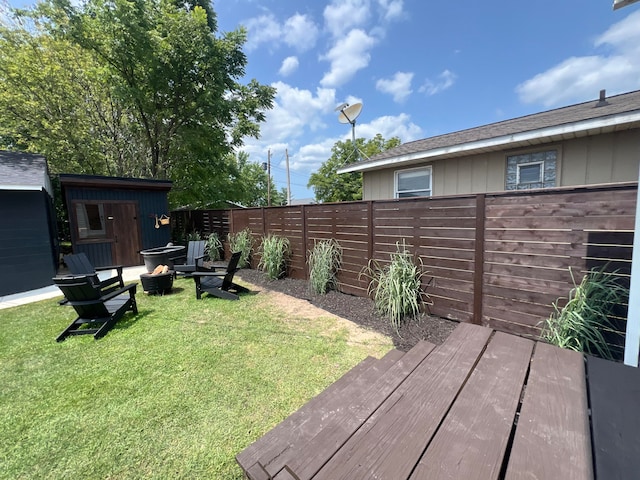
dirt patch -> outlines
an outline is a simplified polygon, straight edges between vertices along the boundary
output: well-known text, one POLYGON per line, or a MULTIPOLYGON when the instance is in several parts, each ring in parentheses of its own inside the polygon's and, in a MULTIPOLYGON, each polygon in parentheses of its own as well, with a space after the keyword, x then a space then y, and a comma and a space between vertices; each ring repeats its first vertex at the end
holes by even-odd
POLYGON ((346 330, 348 334, 347 344, 382 344, 388 342, 383 334, 369 329, 364 328, 349 320, 322 309, 306 300, 297 298, 281 292, 268 289, 264 289, 267 294, 267 303, 272 305, 280 311, 286 314, 289 318, 322 319, 331 319, 333 323, 330 328, 329 333, 341 330, 346 330))
MULTIPOLYGON (((455 328, 457 322, 423 314, 414 319, 407 320, 398 332, 392 327, 387 319, 377 314, 372 299, 358 297, 334 291, 329 292, 325 295, 319 295, 309 292, 307 281, 288 278, 272 281, 262 272, 250 269, 243 269, 236 274, 240 279, 262 288, 277 292, 287 296, 275 296, 273 301, 292 315, 326 316, 327 311, 340 321, 352 322, 371 332, 375 332, 392 338, 396 348, 406 351, 421 340, 427 340, 436 344, 441 344, 455 328), (291 301, 288 297, 295 297, 296 301, 291 301)), ((369 341, 368 337, 361 337, 360 341, 369 341)), ((348 322, 343 326, 349 329, 348 322)))

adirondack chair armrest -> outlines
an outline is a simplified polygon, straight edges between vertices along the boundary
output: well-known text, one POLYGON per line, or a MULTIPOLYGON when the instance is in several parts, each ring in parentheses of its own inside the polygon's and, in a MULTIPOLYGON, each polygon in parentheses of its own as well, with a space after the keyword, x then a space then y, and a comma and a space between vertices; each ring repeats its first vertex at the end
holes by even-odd
POLYGON ((99 286, 102 290, 103 289, 110 286, 115 284, 119 284, 121 288, 124 287, 124 281, 121 274, 117 276, 111 277, 104 280, 100 281, 99 286))
POLYGON ((116 297, 124 293, 129 292, 130 296, 135 296, 137 287, 137 282, 135 283, 130 283, 119 289, 109 293, 101 297, 100 301, 104 302, 116 297))
POLYGON ((95 270, 98 271, 117 270, 118 274, 118 275, 122 275, 123 269, 123 265, 110 265, 112 266, 95 267, 95 270))
POLYGON ((183 265, 177 264, 179 265, 174 265, 173 270, 179 273, 190 273, 195 271, 197 266, 193 265, 183 265))

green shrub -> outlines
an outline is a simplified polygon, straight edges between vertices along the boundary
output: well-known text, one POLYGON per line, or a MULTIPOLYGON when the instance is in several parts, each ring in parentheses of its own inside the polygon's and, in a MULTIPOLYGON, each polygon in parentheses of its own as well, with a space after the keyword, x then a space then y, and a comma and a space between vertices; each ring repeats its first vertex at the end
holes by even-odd
POLYGON ((189 232, 186 236, 186 241, 199 241, 202 239, 201 236, 200 232, 196 231, 191 231, 193 232, 189 232))
POLYGON ((246 228, 241 231, 234 234, 230 233, 228 235, 229 248, 232 253, 237 252, 241 252, 241 254, 238 265, 239 268, 245 268, 250 267, 250 260, 253 247, 253 238, 250 229, 246 228))
POLYGON ((315 243, 313 248, 309 253, 308 259, 309 273, 309 287, 312 292, 319 294, 325 294, 337 285, 336 273, 340 266, 342 255, 342 248, 336 240, 332 239, 330 240, 323 240, 315 243))
POLYGON ((614 330, 610 318, 614 313, 616 306, 628 302, 629 290, 619 284, 616 275, 606 272, 601 268, 592 270, 584 276, 580 284, 576 286, 574 278, 574 288, 570 290, 566 304, 560 309, 561 299, 553 303, 554 313, 545 321, 541 336, 550 343, 560 347, 594 355, 611 360, 615 357, 602 333, 614 330))
POLYGON ((260 250, 261 259, 258 268, 264 271, 270 279, 277 279, 282 278, 286 274, 290 253, 290 243, 287 237, 282 237, 277 235, 269 234, 263 238, 260 250))
POLYGON ((390 263, 383 265, 372 259, 361 274, 370 279, 368 290, 369 295, 373 297, 376 309, 379 313, 390 318, 389 319, 397 331, 405 318, 416 316, 420 311, 422 304, 430 302, 429 296, 421 291, 422 278, 424 275, 422 262, 418 256, 419 265, 416 265, 413 255, 408 251, 404 239, 402 245, 397 241, 396 246, 396 252, 390 254, 390 263))
POLYGON ((212 232, 206 237, 205 253, 208 257, 210 261, 216 261, 221 260, 221 253, 223 246, 222 242, 219 236, 216 232, 212 232))

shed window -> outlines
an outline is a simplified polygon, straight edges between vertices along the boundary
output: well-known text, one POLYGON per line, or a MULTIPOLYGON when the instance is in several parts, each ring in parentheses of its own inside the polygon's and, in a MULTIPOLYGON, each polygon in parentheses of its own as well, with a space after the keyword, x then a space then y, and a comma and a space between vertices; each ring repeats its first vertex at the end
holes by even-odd
POLYGON ((76 206, 76 212, 78 235, 80 239, 106 237, 106 232, 104 218, 104 211, 103 204, 99 203, 78 203, 76 206))
POLYGON ((432 166, 425 167, 395 172, 395 198, 402 198, 424 196, 431 196, 432 192, 432 166))

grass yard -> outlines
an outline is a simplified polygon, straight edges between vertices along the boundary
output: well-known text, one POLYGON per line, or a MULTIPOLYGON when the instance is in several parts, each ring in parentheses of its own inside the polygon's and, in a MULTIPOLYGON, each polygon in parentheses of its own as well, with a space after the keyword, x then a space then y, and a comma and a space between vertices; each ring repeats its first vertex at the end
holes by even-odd
POLYGON ((153 297, 138 292, 139 316, 128 313, 103 339, 95 341, 92 336, 70 337, 62 343, 55 343, 56 336, 75 318, 73 308, 58 306, 54 299, 0 311, 0 479, 65 478, 174 478, 241 479, 242 475, 234 460, 237 453, 368 355, 380 357, 393 346, 388 338, 353 342, 350 332, 331 318, 294 318, 274 306, 267 294, 247 294, 236 302, 212 298, 196 301, 192 280, 178 279, 172 295, 153 297))

